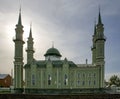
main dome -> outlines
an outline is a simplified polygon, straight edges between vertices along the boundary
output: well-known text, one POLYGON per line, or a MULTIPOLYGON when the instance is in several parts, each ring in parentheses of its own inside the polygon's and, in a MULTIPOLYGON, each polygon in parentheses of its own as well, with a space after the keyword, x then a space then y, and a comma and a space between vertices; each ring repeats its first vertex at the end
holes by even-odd
POLYGON ((53 55, 58 56, 62 57, 61 56, 61 55, 59 51, 57 51, 59 50, 53 47, 51 49, 50 47, 44 55, 45 56, 53 55))

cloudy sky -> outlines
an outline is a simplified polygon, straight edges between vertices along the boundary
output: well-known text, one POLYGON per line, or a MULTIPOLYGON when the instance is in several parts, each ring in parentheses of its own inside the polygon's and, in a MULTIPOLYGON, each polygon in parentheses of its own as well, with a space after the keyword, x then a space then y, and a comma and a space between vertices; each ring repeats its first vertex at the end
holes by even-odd
MULTIPOLYGON (((20 6, 20 2, 21 2, 22 10, 22 21, 24 28, 24 40, 27 41, 27 38, 29 34, 30 24, 32 21, 32 31, 34 39, 34 46, 36 53, 35 51, 34 57, 38 60, 44 59, 44 55, 47 49, 51 47, 52 45, 52 41, 54 41, 54 46, 59 50, 62 55, 62 60, 66 57, 70 60, 75 61, 73 62, 83 64, 85 63, 85 59, 87 58, 89 63, 91 63, 91 56, 92 37, 94 29, 95 19, 97 23, 99 4, 101 8, 102 23, 103 22, 105 29, 104 33, 107 38, 107 40, 105 46, 105 59, 106 63, 105 68, 105 73, 106 79, 108 79, 110 75, 116 74, 120 75, 120 64, 119 66, 120 58, 120 4, 120 0, 0 0, 0 46, 1 44, 0 51, 0 73, 11 73, 11 69, 13 69, 14 65, 13 66, 14 56, 14 43, 12 40, 15 35, 15 25, 17 24, 18 20, 18 15, 20 6)), ((26 63, 26 52, 24 51, 24 63, 26 63)), ((26 46, 26 43, 24 46, 24 50, 25 50, 26 46)))

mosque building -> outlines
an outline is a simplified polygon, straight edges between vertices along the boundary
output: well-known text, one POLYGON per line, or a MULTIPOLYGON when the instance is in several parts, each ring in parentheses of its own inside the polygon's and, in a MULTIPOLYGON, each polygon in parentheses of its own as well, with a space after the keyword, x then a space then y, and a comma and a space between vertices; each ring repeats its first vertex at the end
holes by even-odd
POLYGON ((15 39, 13 40, 15 44, 14 65, 14 86, 15 90, 20 91, 22 88, 23 90, 23 68, 25 71, 25 90, 28 91, 39 90, 43 90, 52 89, 50 90, 57 89, 68 89, 66 90, 73 89, 96 89, 103 88, 104 86, 104 78, 105 58, 105 52, 104 54, 105 47, 105 43, 106 39, 104 35, 104 26, 102 22, 100 11, 99 12, 98 18, 98 22, 94 27, 94 32, 92 38, 92 40, 93 44, 91 49, 92 53, 92 63, 90 64, 89 65, 86 61, 86 64, 77 64, 72 61, 71 61, 66 58, 62 60, 61 58, 62 56, 58 49, 53 46, 47 50, 45 54, 44 53, 45 60, 39 60, 35 59, 34 54, 35 53, 33 45, 34 45, 34 43, 32 35, 32 30, 30 27, 30 31, 29 36, 27 42, 27 50, 26 48, 27 56, 27 62, 24 66, 23 57, 23 46, 25 42, 23 40, 23 31, 24 33, 21 16, 21 10, 19 13, 19 17, 18 22, 15 29, 16 35, 15 34, 15 39))

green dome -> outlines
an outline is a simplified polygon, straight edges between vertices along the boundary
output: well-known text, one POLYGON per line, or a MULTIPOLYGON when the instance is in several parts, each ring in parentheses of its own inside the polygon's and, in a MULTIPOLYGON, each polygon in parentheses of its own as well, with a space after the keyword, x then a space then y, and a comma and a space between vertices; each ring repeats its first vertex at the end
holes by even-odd
POLYGON ((55 48, 50 48, 50 50, 49 48, 44 56, 53 55, 60 56, 61 58, 61 55, 59 51, 55 48))

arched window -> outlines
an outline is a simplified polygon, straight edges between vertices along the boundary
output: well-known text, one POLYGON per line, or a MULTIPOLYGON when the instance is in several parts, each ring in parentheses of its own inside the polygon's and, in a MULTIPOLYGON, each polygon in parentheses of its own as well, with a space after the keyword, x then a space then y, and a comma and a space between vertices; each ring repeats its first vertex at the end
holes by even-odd
POLYGON ((35 75, 33 73, 32 78, 32 85, 35 85, 35 75))
POLYGON ((50 75, 48 75, 48 85, 51 85, 51 79, 52 79, 50 75))
POLYGON ((80 77, 80 73, 78 73, 78 80, 80 77))
POLYGON ((93 74, 94 78, 96 77, 96 73, 93 74))
POLYGON ((91 85, 91 81, 89 79, 89 87, 91 85))
POLYGON ((85 75, 83 72, 83 77, 84 79, 85 75))
POLYGON ((83 80, 82 85, 85 85, 85 81, 84 82, 83 80))
POLYGON ((68 83, 68 78, 66 74, 65 73, 64 84, 65 85, 69 84, 68 83))
POLYGON ((78 79, 77 85, 80 86, 80 81, 78 79))
POLYGON ((94 79, 94 85, 96 85, 96 81, 94 79))

